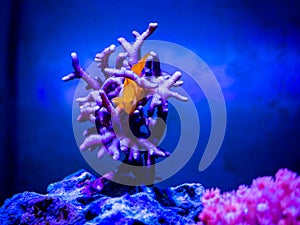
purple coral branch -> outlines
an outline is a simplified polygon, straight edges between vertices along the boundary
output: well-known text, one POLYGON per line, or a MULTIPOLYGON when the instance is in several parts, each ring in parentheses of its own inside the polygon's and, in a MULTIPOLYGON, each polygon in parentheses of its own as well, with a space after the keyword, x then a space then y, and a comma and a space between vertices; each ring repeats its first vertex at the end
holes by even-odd
POLYGON ((109 57, 115 50, 116 46, 114 45, 110 45, 110 46, 104 49, 101 53, 97 53, 94 60, 97 62, 98 62, 98 66, 101 70, 107 79, 109 76, 109 75, 105 73, 104 69, 108 67, 109 67, 109 57))
POLYGON ((97 91, 92 91, 85 97, 77 98, 76 100, 79 104, 80 111, 80 115, 78 116, 77 121, 82 122, 84 122, 88 120, 92 122, 93 123, 95 123, 95 111, 99 109, 102 103, 102 101, 99 95, 99 92, 97 91))
POLYGON ((150 23, 147 30, 141 34, 140 35, 137 31, 133 31, 132 33, 135 37, 136 38, 135 42, 131 45, 126 39, 122 37, 118 38, 119 43, 121 44, 123 48, 128 54, 128 62, 130 66, 134 65, 135 64, 139 61, 140 57, 140 53, 141 47, 144 41, 154 32, 158 25, 157 23, 150 23))
POLYGON ((177 86, 182 82, 177 83, 181 77, 181 73, 178 71, 177 71, 168 79, 166 80, 162 77, 157 78, 157 82, 159 85, 160 86, 156 89, 153 89, 152 93, 154 97, 152 98, 155 99, 161 99, 159 98, 167 99, 171 97, 173 97, 181 101, 188 101, 188 98, 179 94, 179 93, 171 91, 170 88, 174 86, 174 85, 177 86))
POLYGON ((104 152, 108 152, 107 151, 105 146, 101 146, 98 151, 97 154, 98 159, 99 159, 103 158, 104 154, 106 153, 104 152))
POLYGON ((95 117, 94 115, 95 111, 99 109, 99 106, 95 105, 97 106, 81 106, 80 109, 81 113, 80 114, 77 118, 77 121, 80 122, 84 122, 88 120, 90 120, 93 124, 95 121, 95 117))
POLYGON ((87 137, 80 146, 80 150, 83 151, 88 149, 93 150, 100 145, 105 145, 105 146, 115 138, 115 135, 113 131, 111 131, 107 130, 103 135, 93 134, 87 137))
POLYGON ((88 136, 83 142, 80 146, 80 150, 83 151, 88 149, 92 150, 97 149, 95 148, 102 144, 102 140, 101 136, 97 134, 93 134, 93 135, 88 136))
POLYGON ((123 85, 123 79, 121 79, 118 77, 111 77, 107 79, 106 79, 102 86, 102 90, 106 93, 109 99, 111 99, 118 96, 118 95, 122 89, 123 85), (113 90, 108 90, 113 86, 115 86, 113 90))
POLYGON ((112 114, 113 113, 115 113, 115 110, 112 104, 109 100, 107 96, 103 90, 100 90, 100 96, 102 100, 103 107, 105 107, 108 111, 108 112, 112 114))
POLYGON ((165 153, 158 148, 147 139, 139 139, 139 144, 140 144, 147 149, 148 149, 148 154, 149 152, 150 156, 154 156, 153 155, 164 157, 165 155, 165 153))
POLYGON ((128 62, 125 60, 128 56, 128 53, 126 52, 123 52, 119 53, 119 54, 116 60, 116 69, 121 69, 122 67, 129 68, 128 62))
POLYGON ((129 156, 129 160, 131 161, 136 160, 140 158, 140 152, 138 148, 138 145, 136 143, 132 143, 130 149, 129 156))
POLYGON ((146 89, 150 89, 157 88, 158 86, 157 84, 153 83, 150 81, 145 77, 141 77, 134 73, 133 71, 125 69, 126 68, 117 69, 111 68, 106 68, 104 71, 112 76, 121 77, 125 77, 130 79, 134 81, 142 88, 146 89))
POLYGON ((80 66, 78 57, 76 53, 74 52, 72 53, 71 54, 72 62, 72 66, 74 70, 74 72, 62 78, 63 81, 67 81, 72 80, 76 78, 82 78, 88 85, 89 86, 95 90, 99 90, 100 89, 100 85, 98 80, 93 78, 89 76, 87 72, 83 70, 84 69, 80 66))
POLYGON ((91 91, 86 97, 82 97, 76 98, 76 102, 80 103, 79 104, 79 106, 83 105, 89 102, 90 103, 97 103, 97 105, 101 105, 102 100, 101 99, 98 91, 91 91))
POLYGON ((115 138, 111 141, 110 145, 106 145, 107 152, 111 155, 114 160, 118 160, 120 158, 120 154, 119 149, 120 143, 118 139, 119 138, 115 138))
POLYGON ((95 126, 91 127, 85 130, 83 134, 83 136, 88 136, 93 134, 97 134, 97 130, 95 126))

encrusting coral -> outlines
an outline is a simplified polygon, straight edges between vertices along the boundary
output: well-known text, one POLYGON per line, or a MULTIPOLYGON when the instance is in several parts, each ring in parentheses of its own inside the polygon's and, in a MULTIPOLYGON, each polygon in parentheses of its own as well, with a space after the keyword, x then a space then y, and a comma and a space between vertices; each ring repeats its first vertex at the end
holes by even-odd
POLYGON ((136 41, 132 44, 122 37, 117 39, 125 51, 118 54, 114 68, 109 67, 109 57, 116 50, 116 45, 110 45, 101 52, 96 54, 95 59, 101 72, 103 73, 106 79, 103 81, 98 78, 93 78, 80 66, 77 54, 73 52, 71 55, 74 72, 62 78, 65 82, 77 78, 83 79, 87 84, 87 89, 91 89, 90 93, 85 97, 75 99, 79 104, 80 110, 80 114, 77 119, 80 122, 89 121, 95 125, 83 133, 86 137, 80 146, 80 150, 94 150, 98 148, 98 158, 102 158, 106 151, 113 159, 118 160, 123 152, 125 156, 124 162, 132 165, 147 166, 155 164, 155 158, 168 156, 170 153, 158 147, 157 146, 165 129, 161 122, 162 121, 166 122, 168 111, 168 98, 172 97, 182 101, 187 101, 187 98, 169 89, 180 86, 184 83, 180 79, 182 74, 178 71, 171 75, 166 72, 161 70, 159 56, 154 52, 150 52, 141 58, 141 48, 144 41, 154 32, 158 25, 157 23, 150 23, 147 30, 141 34, 136 31, 132 32, 136 41))

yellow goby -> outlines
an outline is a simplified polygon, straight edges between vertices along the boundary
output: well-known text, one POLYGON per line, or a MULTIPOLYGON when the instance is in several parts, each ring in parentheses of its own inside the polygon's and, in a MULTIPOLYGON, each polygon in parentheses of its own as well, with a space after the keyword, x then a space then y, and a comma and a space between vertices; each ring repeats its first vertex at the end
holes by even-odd
MULTIPOLYGON (((122 96, 118 97, 116 97, 111 101, 121 109, 125 109, 123 110, 128 114, 132 113, 136 106, 136 104, 142 97, 144 93, 143 89, 142 88, 138 86, 136 82, 128 78, 125 78, 123 87, 123 91, 122 96)), ((145 66, 146 62, 146 60, 149 56, 150 54, 148 53, 137 63, 132 66, 131 71, 132 71, 139 76, 141 76, 142 71, 145 66)))

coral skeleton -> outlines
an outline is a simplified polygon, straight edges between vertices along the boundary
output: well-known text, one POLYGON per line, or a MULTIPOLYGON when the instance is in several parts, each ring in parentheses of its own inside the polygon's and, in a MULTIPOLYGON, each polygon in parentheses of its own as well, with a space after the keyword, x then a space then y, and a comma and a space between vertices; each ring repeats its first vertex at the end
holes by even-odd
POLYGON ((115 67, 110 67, 109 62, 110 55, 114 53, 116 46, 112 44, 101 52, 96 54, 95 59, 99 68, 99 73, 103 73, 105 80, 91 77, 80 65, 78 57, 76 53, 71 53, 72 65, 74 71, 61 79, 67 81, 77 78, 83 79, 87 84, 87 90, 91 90, 87 96, 75 99, 79 103, 80 113, 77 119, 79 123, 88 121, 94 125, 90 128, 83 132, 86 137, 80 147, 81 151, 98 149, 98 158, 102 158, 106 152, 115 160, 119 160, 121 155, 125 156, 125 162, 131 165, 149 166, 155 164, 156 157, 167 157, 170 153, 157 146, 163 134, 165 127, 161 121, 166 122, 168 111, 168 99, 172 97, 181 101, 188 101, 187 97, 183 96, 176 92, 171 90, 171 88, 180 86, 184 83, 180 79, 182 74, 178 71, 172 74, 161 70, 159 56, 154 52, 150 52, 142 57, 141 50, 143 43, 156 29, 158 25, 157 23, 150 23, 147 30, 140 34, 136 31, 131 32, 135 38, 134 44, 129 43, 124 37, 117 38, 124 51, 119 54, 116 59, 115 67))

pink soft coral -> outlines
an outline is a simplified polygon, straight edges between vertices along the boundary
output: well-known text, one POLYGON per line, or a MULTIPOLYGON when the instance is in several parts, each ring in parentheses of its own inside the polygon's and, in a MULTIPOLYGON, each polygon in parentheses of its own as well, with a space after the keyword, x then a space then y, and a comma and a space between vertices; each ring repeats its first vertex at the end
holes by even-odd
POLYGON ((275 224, 284 225, 289 225, 300 224, 300 178, 297 174, 286 169, 280 169, 275 176, 275 180, 271 177, 268 176, 255 179, 250 187, 242 185, 235 191, 221 194, 219 189, 214 189, 206 190, 202 198, 204 210, 199 214, 200 224, 211 225, 219 224, 223 225, 230 224, 230 225, 237 224, 246 224, 250 225, 254 224, 271 225, 275 224))

